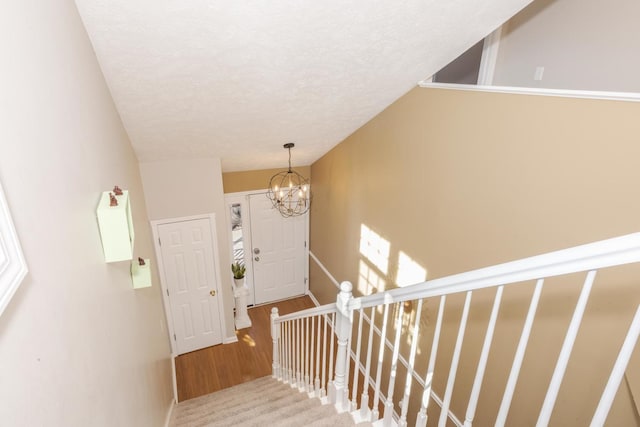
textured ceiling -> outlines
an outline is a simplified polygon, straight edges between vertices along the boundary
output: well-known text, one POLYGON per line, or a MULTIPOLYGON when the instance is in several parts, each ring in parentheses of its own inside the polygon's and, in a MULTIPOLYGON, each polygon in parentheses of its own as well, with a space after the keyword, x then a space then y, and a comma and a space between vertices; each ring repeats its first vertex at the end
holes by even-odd
POLYGON ((122 119, 140 162, 174 158, 221 157, 224 172, 286 166, 287 157, 282 145, 289 141, 297 143, 292 155, 294 165, 309 165, 425 78, 431 75, 524 7, 531 0, 410 0, 402 1, 288 0, 237 1, 195 0, 75 0, 122 119))

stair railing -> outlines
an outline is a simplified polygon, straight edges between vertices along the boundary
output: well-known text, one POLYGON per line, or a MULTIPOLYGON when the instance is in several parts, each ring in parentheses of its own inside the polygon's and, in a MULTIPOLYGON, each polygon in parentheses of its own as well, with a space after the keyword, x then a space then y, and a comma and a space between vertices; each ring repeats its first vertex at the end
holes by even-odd
MULTIPOLYGON (((444 427, 449 420, 458 426, 471 427, 476 411, 505 286, 515 286, 528 282, 536 282, 496 417, 495 426, 505 426, 535 317, 545 278, 584 272, 586 276, 557 360, 538 418, 536 426, 541 427, 549 423, 596 275, 599 269, 640 262, 640 232, 624 236, 428 281, 367 296, 354 298, 351 293, 352 288, 349 282, 341 283, 336 303, 322 306, 279 317, 276 307, 272 310, 273 376, 314 396, 326 398, 340 411, 349 411, 357 421, 368 420, 384 426, 406 426, 410 420, 420 427, 426 426, 430 401, 434 400, 441 408, 437 426, 444 427), (451 411, 451 403, 473 292, 488 287, 496 290, 464 418, 464 424, 451 411), (461 293, 464 297, 454 348, 448 369, 442 400, 432 389, 434 375, 445 373, 435 369, 447 296, 461 293), (416 359, 423 301, 430 298, 438 298, 439 304, 426 371, 421 374, 416 371, 416 359), (405 368, 406 376, 399 399, 395 400, 399 362, 405 368), (409 415, 414 387, 420 386, 419 408, 409 415), (399 354, 403 335, 411 340, 409 354, 406 359, 399 354), (404 304, 417 304, 413 319, 405 323, 404 304), (374 355, 375 332, 380 342, 374 355), (351 362, 354 366, 353 379, 349 382, 351 362), (363 321, 367 321, 369 330, 364 333, 363 321), (382 392, 383 380, 386 384, 386 397, 382 392), (381 313, 382 319, 376 323, 377 313, 381 313), (362 344, 366 341, 367 347, 363 354, 362 344)), ((592 427, 604 424, 640 333, 640 309, 639 305, 591 421, 592 427)), ((331 277, 326 269, 320 263, 321 268, 331 277)))

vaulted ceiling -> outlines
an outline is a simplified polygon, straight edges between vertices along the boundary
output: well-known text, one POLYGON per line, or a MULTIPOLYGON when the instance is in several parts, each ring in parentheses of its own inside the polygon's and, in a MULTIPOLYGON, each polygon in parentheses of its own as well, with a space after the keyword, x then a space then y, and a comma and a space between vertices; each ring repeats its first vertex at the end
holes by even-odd
POLYGON ((285 0, 76 0, 77 4, 125 127, 140 161, 164 160, 173 158, 220 157, 224 171, 231 171, 283 167, 287 158, 282 146, 286 142, 297 143, 292 155, 294 165, 309 165, 425 78, 430 76, 511 17, 532 0, 409 0, 405 1, 285 0))

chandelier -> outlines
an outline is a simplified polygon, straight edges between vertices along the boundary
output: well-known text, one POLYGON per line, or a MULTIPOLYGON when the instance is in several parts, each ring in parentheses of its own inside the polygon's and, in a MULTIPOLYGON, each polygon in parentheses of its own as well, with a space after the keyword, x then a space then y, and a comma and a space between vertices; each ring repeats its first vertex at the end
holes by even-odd
POLYGON ((283 147, 288 150, 289 154, 288 170, 280 172, 271 177, 269 184, 267 196, 271 201, 273 205, 280 213, 284 217, 291 217, 305 214, 309 210, 311 202, 311 197, 309 181, 291 168, 291 150, 294 146, 294 143, 286 143, 283 147))

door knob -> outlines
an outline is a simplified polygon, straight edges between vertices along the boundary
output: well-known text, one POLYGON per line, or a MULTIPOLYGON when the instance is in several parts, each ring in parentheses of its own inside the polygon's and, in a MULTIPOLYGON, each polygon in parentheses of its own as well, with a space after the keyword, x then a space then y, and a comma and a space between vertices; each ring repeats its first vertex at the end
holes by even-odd
POLYGON ((254 259, 255 261, 259 261, 261 259, 259 257, 255 257, 254 259))
POLYGON ((256 255, 260 253, 260 249, 258 248, 254 248, 253 252, 255 253, 253 254, 257 254, 256 255))
POLYGON ((216 291, 215 290, 211 290, 210 293, 211 296, 215 296, 216 295, 216 291))

